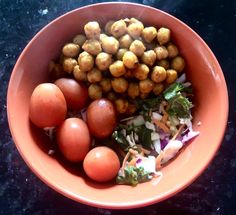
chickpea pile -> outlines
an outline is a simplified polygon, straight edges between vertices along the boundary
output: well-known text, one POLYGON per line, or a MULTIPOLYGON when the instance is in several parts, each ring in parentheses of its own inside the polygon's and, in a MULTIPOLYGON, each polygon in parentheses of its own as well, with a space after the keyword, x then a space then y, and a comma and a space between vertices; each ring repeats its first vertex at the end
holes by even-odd
POLYGON ((163 27, 158 29, 154 26, 146 27, 138 20, 134 18, 128 18, 115 21, 112 20, 106 23, 103 30, 97 21, 88 22, 84 27, 84 34, 79 34, 74 37, 72 42, 64 45, 61 56, 58 62, 51 61, 49 67, 50 72, 55 79, 67 76, 72 76, 78 81, 85 82, 88 88, 89 97, 93 100, 104 97, 114 102, 118 113, 125 114, 133 114, 136 110, 135 105, 131 102, 135 99, 140 98, 142 99, 161 94, 163 90, 176 80, 185 67, 185 61, 179 54, 178 48, 171 40, 171 33, 170 29, 163 27))

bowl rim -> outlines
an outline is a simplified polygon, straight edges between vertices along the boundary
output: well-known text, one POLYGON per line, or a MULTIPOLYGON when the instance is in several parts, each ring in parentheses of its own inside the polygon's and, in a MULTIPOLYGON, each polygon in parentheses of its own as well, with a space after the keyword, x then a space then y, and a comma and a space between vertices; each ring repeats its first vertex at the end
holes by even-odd
POLYGON ((204 40, 191 28, 185 23, 174 16, 160 9, 142 4, 129 2, 105 2, 99 3, 91 4, 76 8, 61 15, 51 21, 35 34, 28 44, 25 47, 17 60, 12 72, 8 86, 7 95, 7 112, 8 122, 11 134, 14 142, 21 156, 27 165, 37 177, 47 185, 59 193, 73 200, 90 206, 102 208, 113 209, 125 209, 138 208, 146 206, 163 201, 180 192, 196 180, 202 173, 212 161, 216 153, 220 147, 224 136, 227 125, 229 110, 229 105, 228 92, 226 83, 223 72, 218 61, 212 51, 208 46, 204 40), (219 143, 215 149, 209 157, 207 161, 200 169, 200 171, 196 172, 192 177, 167 192, 166 193, 153 198, 149 198, 145 200, 136 201, 131 203, 128 202, 120 204, 121 203, 111 203, 91 200, 74 194, 64 189, 58 185, 53 184, 52 182, 48 181, 47 177, 41 174, 39 170, 32 165, 32 164, 24 154, 20 147, 13 128, 13 124, 11 120, 8 108, 10 104, 10 87, 12 86, 13 78, 16 74, 16 69, 21 61, 27 50, 31 45, 41 34, 46 28, 51 25, 58 21, 69 14, 74 13, 79 10, 83 9, 87 9, 95 7, 101 5, 125 5, 136 6, 151 9, 167 16, 176 21, 182 25, 194 34, 210 55, 210 57, 214 60, 219 71, 220 78, 222 79, 222 90, 225 94, 225 108, 224 123, 222 123, 222 127, 220 135, 219 143))

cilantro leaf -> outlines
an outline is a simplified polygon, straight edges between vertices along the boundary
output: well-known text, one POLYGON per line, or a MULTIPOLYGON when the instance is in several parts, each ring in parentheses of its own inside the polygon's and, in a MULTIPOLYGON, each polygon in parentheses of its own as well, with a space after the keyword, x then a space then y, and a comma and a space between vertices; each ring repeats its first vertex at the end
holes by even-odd
POLYGON ((190 110, 191 106, 192 108, 192 103, 185 97, 180 94, 182 93, 179 93, 169 101, 169 109, 167 110, 170 115, 174 115, 180 118, 189 118, 191 113, 190 110))
POLYGON ((116 182, 119 184, 123 184, 135 186, 139 183, 145 182, 151 180, 152 178, 152 176, 150 172, 144 170, 144 168, 142 167, 126 166, 124 170, 124 175, 123 173, 119 173, 116 179, 116 182))
POLYGON ((140 142, 143 147, 147 149, 151 149, 152 142, 151 137, 151 133, 154 132, 150 129, 149 129, 144 125, 140 126, 135 129, 135 131, 138 136, 140 142))
POLYGON ((171 85, 163 92, 163 94, 165 99, 168 100, 169 100, 176 96, 178 92, 184 91, 182 90, 186 87, 182 86, 184 85, 180 83, 175 83, 171 85))
POLYGON ((126 138, 122 133, 120 130, 115 130, 112 135, 112 137, 119 145, 124 151, 128 151, 130 146, 129 143, 126 138))

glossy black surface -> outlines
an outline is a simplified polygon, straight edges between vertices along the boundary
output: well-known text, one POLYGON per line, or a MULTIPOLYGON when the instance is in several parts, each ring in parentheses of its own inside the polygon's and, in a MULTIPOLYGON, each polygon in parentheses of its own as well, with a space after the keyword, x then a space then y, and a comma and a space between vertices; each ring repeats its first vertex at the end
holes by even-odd
POLYGON ((137 214, 164 215, 202 214, 207 215, 234 214, 236 207, 236 105, 235 107, 236 96, 236 1, 232 0, 225 1, 221 0, 204 1, 198 0, 155 0, 131 1, 152 6, 163 10, 175 16, 186 23, 202 37, 213 51, 222 67, 226 80, 229 92, 230 110, 227 128, 222 145, 216 157, 206 171, 190 186, 175 196, 163 202, 139 209, 125 210, 120 211, 100 209, 77 203, 59 194, 40 181, 28 168, 20 156, 12 140, 8 127, 6 109, 6 99, 8 82, 14 65, 18 57, 23 49, 31 39, 38 31, 52 20, 68 11, 84 5, 101 2, 90 0, 84 1, 66 0, 42 0, 38 1, 22 0, 9 1, 5 0, 0 0, 0 113, 0 214, 104 214, 108 215, 113 214, 137 214))

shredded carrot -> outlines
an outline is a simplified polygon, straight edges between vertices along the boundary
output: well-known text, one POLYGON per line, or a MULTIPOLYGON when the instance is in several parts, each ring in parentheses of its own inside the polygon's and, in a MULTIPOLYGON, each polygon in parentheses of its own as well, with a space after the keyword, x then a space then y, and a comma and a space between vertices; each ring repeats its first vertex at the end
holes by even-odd
POLYGON ((170 129, 162 122, 158 120, 154 119, 153 118, 153 123, 154 123, 164 131, 167 133, 170 133, 170 129))
POLYGON ((124 174, 124 168, 125 170, 126 163, 131 153, 129 152, 131 151, 129 151, 124 158, 122 163, 121 170, 124 174))
POLYGON ((135 166, 137 159, 135 156, 134 158, 132 158, 130 162, 127 164, 130 166, 135 166))
POLYGON ((161 168, 161 162, 164 156, 164 151, 161 150, 160 154, 156 157, 156 168, 159 169, 161 168))
POLYGON ((183 124, 182 124, 177 131, 170 141, 172 141, 176 139, 181 132, 185 125, 183 124))
POLYGON ((168 113, 164 110, 163 109, 164 114, 161 120, 165 125, 168 118, 168 113))
POLYGON ((138 154, 138 151, 135 150, 131 148, 130 147, 129 151, 131 154, 136 155, 138 154))

